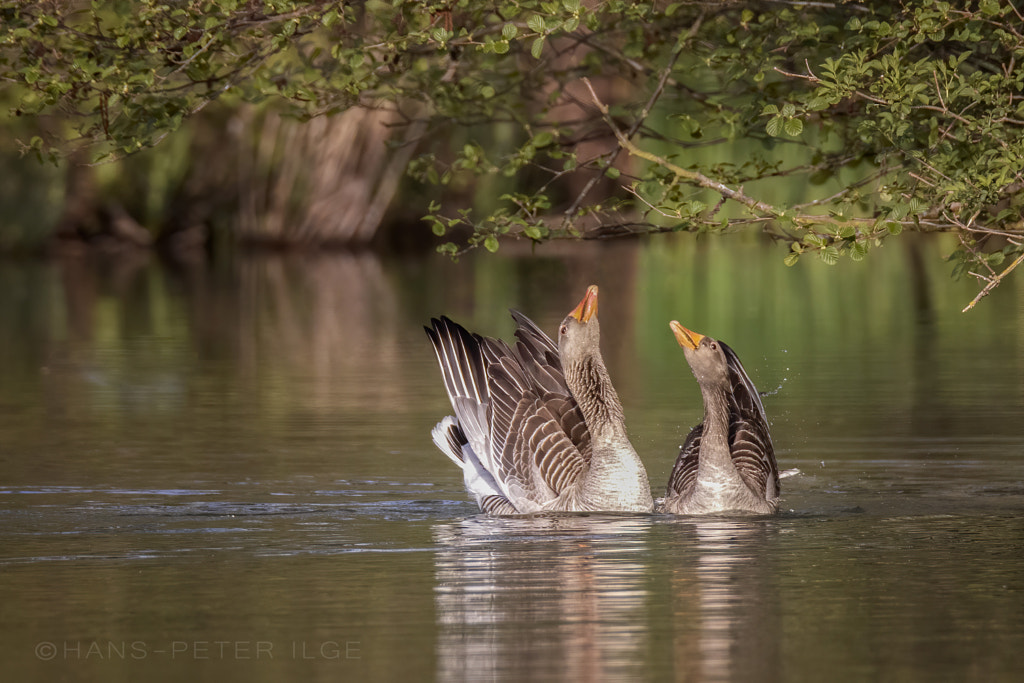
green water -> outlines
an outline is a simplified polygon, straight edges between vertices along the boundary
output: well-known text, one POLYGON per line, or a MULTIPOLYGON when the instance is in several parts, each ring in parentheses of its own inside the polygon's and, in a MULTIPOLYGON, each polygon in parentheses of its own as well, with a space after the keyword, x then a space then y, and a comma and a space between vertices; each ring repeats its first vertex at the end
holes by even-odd
POLYGON ((975 294, 972 282, 950 282, 942 242, 922 241, 882 249, 860 264, 781 266, 779 251, 753 243, 687 239, 541 249, 538 256, 376 258, 370 255, 244 258, 218 268, 168 269, 153 263, 0 262, 0 649, 8 680, 382 680, 1015 681, 1024 665, 1024 292, 1016 281, 1003 286, 969 315, 958 312, 975 294), (672 318, 733 345, 765 397, 780 467, 801 472, 783 481, 782 513, 768 520, 599 515, 510 520, 481 518, 466 498, 458 471, 430 444, 429 429, 450 410, 422 324, 443 313, 484 334, 508 337, 513 327, 505 309, 514 305, 550 331, 593 282, 601 286, 602 345, 636 445, 659 493, 684 434, 701 417, 700 395, 666 323, 672 318))

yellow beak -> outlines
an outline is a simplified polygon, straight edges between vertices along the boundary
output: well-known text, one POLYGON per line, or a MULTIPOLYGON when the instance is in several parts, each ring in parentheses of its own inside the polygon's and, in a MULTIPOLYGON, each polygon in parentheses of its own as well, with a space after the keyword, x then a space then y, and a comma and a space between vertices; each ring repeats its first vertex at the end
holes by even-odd
POLYGON ((692 350, 696 349, 705 335, 694 332, 684 327, 677 321, 674 320, 670 322, 670 327, 677 341, 681 347, 688 348, 692 350))
POLYGON ((575 309, 569 315, 579 321, 585 323, 589 322, 592 317, 597 315, 598 307, 598 289, 597 285, 590 285, 584 297, 575 309))

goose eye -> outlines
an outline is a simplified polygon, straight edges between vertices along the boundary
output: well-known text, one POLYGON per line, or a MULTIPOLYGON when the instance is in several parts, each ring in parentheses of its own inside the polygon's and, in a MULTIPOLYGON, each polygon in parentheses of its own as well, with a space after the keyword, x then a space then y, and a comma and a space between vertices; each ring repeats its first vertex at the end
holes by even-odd
POLYGON ((559 332, 561 336, 562 335, 566 335, 568 330, 568 329, 567 325, 563 324, 560 328, 559 332))
POLYGON ((713 341, 710 345, 711 350, 717 350, 718 347, 716 343, 714 342, 713 341))

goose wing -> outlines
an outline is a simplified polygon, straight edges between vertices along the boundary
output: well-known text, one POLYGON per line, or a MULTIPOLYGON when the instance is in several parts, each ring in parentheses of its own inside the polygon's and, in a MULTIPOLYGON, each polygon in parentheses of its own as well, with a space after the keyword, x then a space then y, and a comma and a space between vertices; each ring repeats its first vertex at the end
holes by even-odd
POLYGON ((758 495, 764 495, 768 501, 779 496, 779 476, 773 446, 766 422, 759 419, 755 416, 734 416, 730 425, 730 445, 732 460, 738 472, 748 487, 758 495))
POLYGON ((514 309, 509 312, 517 325, 515 353, 527 385, 532 389, 532 395, 540 397, 549 417, 560 425, 562 430, 585 461, 589 462, 592 451, 590 433, 578 404, 570 391, 566 382, 557 345, 531 319, 514 309))
MULTIPOLYGON (((464 328, 446 317, 431 320, 431 327, 425 329, 434 349, 441 370, 444 383, 462 436, 476 454, 484 458, 490 450, 489 431, 486 422, 486 414, 490 399, 485 360, 481 346, 482 338, 469 332, 464 328)), ((441 447, 451 458, 452 454, 448 448, 441 447)))
POLYGON ((680 449, 680 452, 670 474, 666 492, 666 498, 676 497, 691 491, 696 482, 699 462, 700 445, 704 425, 702 423, 692 428, 680 449))
POLYGON ((487 383, 486 360, 483 350, 484 339, 466 330, 446 317, 431 320, 431 327, 425 328, 438 360, 446 390, 455 414, 444 418, 432 431, 433 440, 440 450, 462 469, 467 490, 473 495, 484 512, 499 514, 512 514, 517 511, 507 498, 503 486, 494 476, 491 464, 493 458, 487 417, 490 401, 490 391, 487 383))
POLYGON ((446 317, 432 320, 427 332, 435 350, 456 418, 435 427, 434 440, 443 453, 462 466, 470 488, 484 511, 505 514, 537 508, 560 494, 579 477, 591 457, 591 438, 582 414, 566 384, 557 346, 527 316, 511 311, 517 324, 515 348, 505 342, 471 333, 446 317))
POLYGON ((767 423, 767 417, 759 393, 742 364, 738 356, 733 349, 723 342, 719 341, 727 360, 731 385, 731 392, 735 406, 740 415, 751 418, 758 417, 762 422, 767 423))
POLYGON ((494 446, 499 477, 506 482, 511 501, 523 498, 540 505, 556 497, 579 477, 587 462, 573 438, 589 443, 589 433, 584 439, 579 432, 586 429, 581 416, 576 420, 577 407, 570 397, 544 391, 516 358, 506 357, 488 367, 492 396, 490 417, 492 442, 494 446))
MULTIPOLYGON (((756 420, 734 417, 730 422, 730 448, 732 460, 740 476, 750 489, 769 500, 779 496, 779 478, 772 443, 765 423, 756 420)), ((703 430, 703 422, 691 430, 682 446, 669 477, 666 493, 667 498, 683 495, 691 491, 697 480, 700 447, 703 430)))
POLYGON ((771 500, 779 495, 779 481, 777 465, 766 416, 759 393, 735 352, 727 345, 720 342, 726 357, 731 382, 730 431, 730 447, 733 462, 744 481, 754 492, 771 500))
POLYGON ((525 377, 532 385, 533 391, 542 398, 547 412, 554 421, 558 423, 584 460, 589 461, 591 456, 591 435, 585 423, 582 411, 569 389, 565 379, 558 349, 554 342, 528 318, 519 312, 512 309, 511 313, 518 326, 515 335, 518 340, 515 350, 525 377))
POLYGON ((519 341, 531 349, 534 354, 548 356, 552 364, 560 369, 559 352, 558 347, 550 337, 546 334, 529 318, 515 309, 510 309, 511 316, 517 324, 515 335, 519 341))

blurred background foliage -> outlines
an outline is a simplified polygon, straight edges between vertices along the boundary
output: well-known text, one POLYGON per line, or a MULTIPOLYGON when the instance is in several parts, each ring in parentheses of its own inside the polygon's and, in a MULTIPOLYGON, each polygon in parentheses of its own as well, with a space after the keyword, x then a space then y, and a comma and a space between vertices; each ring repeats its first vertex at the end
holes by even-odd
POLYGON ((952 232, 953 273, 977 276, 983 296, 1024 259, 1024 69, 1024 18, 1012 2, 626 2, 622 0, 296 2, 79 0, 70 2, 0 2, 0 103, 6 132, 0 162, 13 180, 0 195, 5 207, 0 248, 34 250, 85 243, 132 249, 159 247, 183 257, 230 249, 239 242, 292 248, 381 244, 423 246, 441 237, 439 249, 454 255, 481 246, 494 252, 506 240, 599 239, 664 232, 756 232, 784 245, 787 265, 810 253, 830 265, 848 256, 855 261, 903 231, 952 232))

